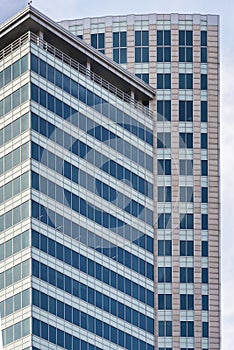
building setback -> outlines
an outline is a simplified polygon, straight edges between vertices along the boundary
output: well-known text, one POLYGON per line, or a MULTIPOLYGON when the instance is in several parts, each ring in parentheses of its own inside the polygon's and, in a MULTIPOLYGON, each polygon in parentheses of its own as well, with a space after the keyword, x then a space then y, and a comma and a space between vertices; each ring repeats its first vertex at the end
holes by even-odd
POLYGON ((0 27, 0 306, 3 349, 36 350, 40 349, 97 350, 115 349, 142 350, 220 350, 220 285, 219 262, 220 248, 219 199, 219 17, 211 15, 136 15, 89 18, 55 23, 30 5, 0 27))

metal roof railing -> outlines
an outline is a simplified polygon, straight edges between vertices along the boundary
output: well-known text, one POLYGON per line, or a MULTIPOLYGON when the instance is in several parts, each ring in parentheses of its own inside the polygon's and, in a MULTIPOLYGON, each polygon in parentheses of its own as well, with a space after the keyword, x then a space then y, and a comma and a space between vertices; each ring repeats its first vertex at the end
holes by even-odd
POLYGON ((30 41, 30 32, 27 32, 19 38, 11 43, 11 44, 7 46, 3 49, 0 52, 0 60, 4 59, 7 56, 12 53, 16 50, 22 46, 26 43, 30 41))

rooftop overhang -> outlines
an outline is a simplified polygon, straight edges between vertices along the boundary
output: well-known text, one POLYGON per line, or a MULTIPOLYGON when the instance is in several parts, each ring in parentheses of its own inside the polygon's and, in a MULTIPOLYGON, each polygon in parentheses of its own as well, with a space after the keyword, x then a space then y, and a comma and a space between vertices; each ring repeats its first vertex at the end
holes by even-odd
POLYGON ((58 24, 31 6, 27 6, 24 10, 19 13, 0 26, 0 50, 12 43, 15 40, 27 32, 30 31, 38 35, 38 33, 42 31, 44 40, 85 66, 87 66, 87 62, 90 63, 92 71, 124 92, 130 95, 134 93, 136 101, 149 101, 155 97, 155 90, 150 86, 129 72, 83 41, 75 36, 58 24))

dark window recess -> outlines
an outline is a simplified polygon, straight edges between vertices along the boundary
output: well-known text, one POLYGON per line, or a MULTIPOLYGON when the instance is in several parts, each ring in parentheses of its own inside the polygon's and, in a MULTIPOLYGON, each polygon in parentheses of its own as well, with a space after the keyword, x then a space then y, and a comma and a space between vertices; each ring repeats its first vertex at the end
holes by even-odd
POLYGON ((102 53, 105 54, 105 34, 103 33, 98 33, 96 34, 91 34, 91 46, 92 46, 97 49, 102 53))
POLYGON ((135 31, 135 61, 136 63, 145 62, 149 62, 149 32, 147 31, 135 31))
POLYGON ((123 64, 127 63, 127 33, 125 32, 113 32, 113 60, 118 63, 123 64))
POLYGON ((193 121, 193 101, 179 101, 179 121, 193 121))
POLYGON ((145 83, 149 84, 149 74, 147 73, 136 73, 135 75, 139 78, 143 80, 145 83))
POLYGON ((179 62, 193 62, 193 33, 192 31, 180 30, 179 33, 179 62))
POLYGON ((158 75, 157 73, 157 89, 171 89, 171 74, 166 73, 164 74, 159 73, 158 75))
POLYGON ((157 33, 157 62, 170 62, 171 60, 171 32, 168 30, 158 30, 157 33))
POLYGON ((171 101, 169 100, 163 100, 161 101, 157 101, 157 120, 160 121, 171 121, 171 101))
POLYGON ((179 89, 193 89, 193 74, 185 73, 187 74, 179 74, 179 89))

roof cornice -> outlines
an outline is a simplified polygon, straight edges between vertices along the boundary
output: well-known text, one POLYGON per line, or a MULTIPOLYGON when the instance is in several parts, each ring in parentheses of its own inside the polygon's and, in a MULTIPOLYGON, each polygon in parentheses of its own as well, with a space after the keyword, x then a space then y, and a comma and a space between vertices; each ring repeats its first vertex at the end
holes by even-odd
MULTIPOLYGON (((47 31, 55 36, 58 41, 64 40, 66 44, 71 45, 74 49, 79 51, 89 60, 98 67, 105 73, 105 71, 111 72, 112 76, 122 80, 131 86, 131 90, 150 99, 153 99, 155 95, 155 89, 138 78, 127 70, 123 68, 118 64, 113 61, 71 33, 63 27, 49 18, 45 15, 30 5, 8 20, 0 26, 0 38, 1 40, 17 28, 19 29, 24 28, 38 33, 40 31, 47 31)), ((54 41, 52 45, 56 46, 54 41)))

